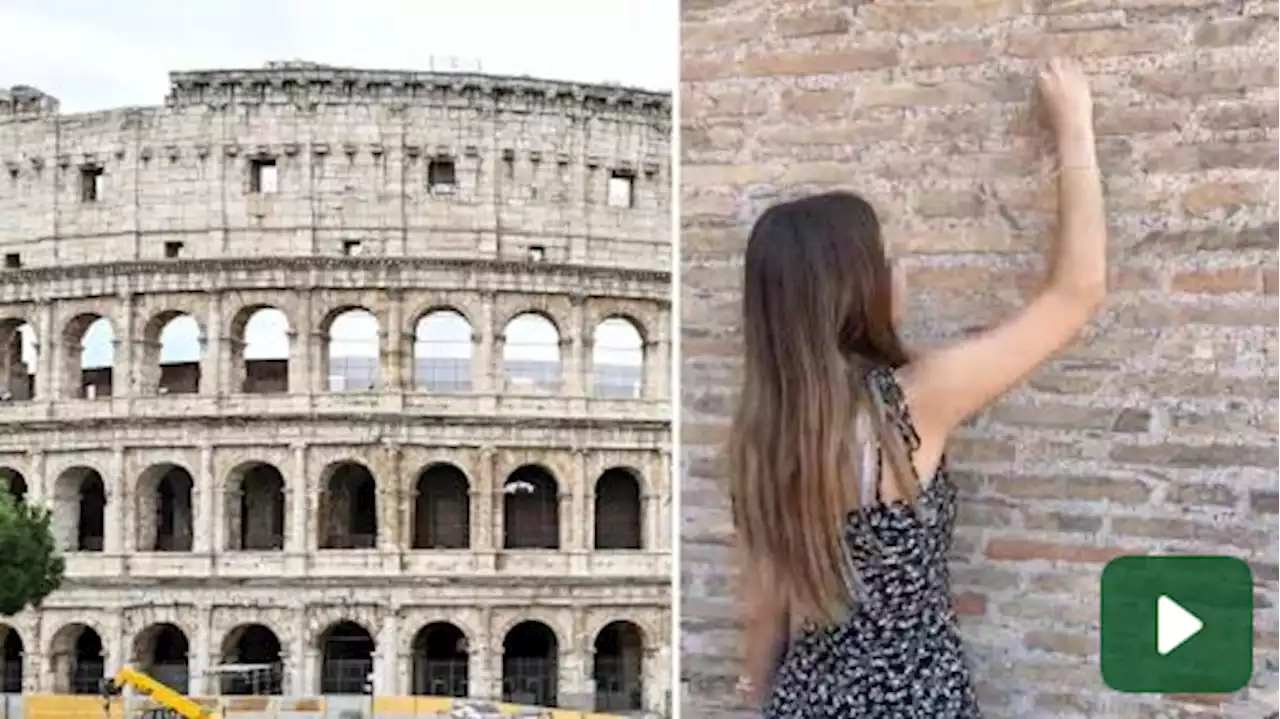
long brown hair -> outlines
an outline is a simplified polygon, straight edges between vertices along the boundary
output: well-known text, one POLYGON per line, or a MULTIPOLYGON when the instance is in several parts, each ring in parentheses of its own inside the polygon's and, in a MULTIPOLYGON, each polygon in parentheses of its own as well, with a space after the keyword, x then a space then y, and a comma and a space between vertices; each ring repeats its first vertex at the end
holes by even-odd
POLYGON ((857 194, 832 192, 774 205, 761 215, 751 231, 746 250, 743 288, 744 382, 728 445, 730 486, 734 523, 750 570, 787 610, 792 619, 826 624, 838 621, 854 606, 844 534, 848 513, 858 505, 862 482, 879 482, 879 477, 859 477, 855 450, 867 438, 855 437, 855 420, 863 410, 872 416, 881 448, 888 452, 901 493, 910 500, 919 492, 908 466, 900 433, 886 430, 883 418, 876 414, 864 379, 872 367, 899 368, 908 360, 893 323, 892 275, 883 246, 880 224, 872 207, 857 194))

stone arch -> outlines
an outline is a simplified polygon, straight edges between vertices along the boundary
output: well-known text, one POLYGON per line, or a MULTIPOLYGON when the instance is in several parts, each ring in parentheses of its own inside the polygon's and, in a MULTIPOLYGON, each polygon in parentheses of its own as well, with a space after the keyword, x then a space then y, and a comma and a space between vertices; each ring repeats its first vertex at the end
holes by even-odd
POLYGON ((283 310, 268 304, 254 304, 240 309, 233 318, 230 329, 231 369, 234 374, 232 385, 245 394, 280 394, 289 392, 289 367, 291 352, 291 323, 283 310))
POLYGON ((502 701, 553 708, 558 702, 558 663, 559 641, 554 630, 546 624, 535 620, 519 622, 507 632, 503 641, 502 668, 502 701))
POLYGON ((472 389, 472 366, 475 338, 474 327, 462 312, 452 307, 436 307, 427 311, 415 322, 413 351, 414 385, 417 390, 433 392, 466 392, 472 389))
POLYGON ((377 483, 371 470, 360 462, 350 460, 333 463, 321 475, 321 490, 319 506, 319 549, 376 549, 378 532, 377 483))
POLYGON ((442 621, 425 625, 415 635, 412 642, 412 694, 464 698, 468 696, 469 684, 469 640, 464 631, 453 623, 442 621))
POLYGON ((594 493, 594 548, 598 550, 643 550, 643 502, 640 482, 635 472, 629 469, 614 467, 603 472, 596 481, 594 493))
POLYGON ((504 549, 558 549, 560 544, 559 489, 557 481, 550 471, 538 465, 527 464, 519 467, 507 477, 502 490, 504 495, 503 506, 504 549))
POLYGON ((637 399, 643 396, 646 357, 644 336, 639 324, 627 317, 619 315, 609 315, 597 324, 592 331, 591 382, 593 394, 598 397, 612 399, 637 399))
POLYGON ((143 671, 174 690, 184 694, 189 691, 190 679, 189 665, 190 643, 185 633, 177 626, 171 623, 159 623, 149 625, 136 635, 133 642, 132 660, 143 671))
POLYGON ((8 467, 0 466, 0 490, 7 493, 17 502, 24 502, 29 490, 29 486, 25 477, 19 470, 8 467))
POLYGON ((64 349, 63 383, 68 395, 76 398, 93 399, 112 396, 114 389, 114 367, 116 359, 117 338, 113 324, 107 317, 87 311, 74 317, 65 326, 62 340, 64 349))
POLYGON ((95 468, 84 466, 72 466, 60 473, 54 482, 52 522, 58 545, 64 552, 103 552, 104 543, 107 496, 104 478, 95 468))
POLYGON ((152 376, 147 385, 159 394, 194 394, 200 391, 203 368, 202 364, 205 341, 201 324, 191 315, 181 310, 167 310, 154 316, 144 328, 144 373, 152 376))
POLYGON ((322 367, 326 374, 328 390, 332 392, 359 391, 372 391, 377 389, 381 352, 381 329, 379 319, 372 311, 360 306, 345 306, 330 313, 321 324, 323 343, 322 367))
POLYGON ((54 692, 65 694, 99 694, 101 680, 105 678, 106 655, 101 635, 95 628, 83 623, 72 623, 63 626, 52 637, 49 656, 54 678, 54 692))
POLYGON ((9 401, 26 401, 36 398, 40 346, 34 325, 19 316, 0 319, 0 402, 9 401))
POLYGON ((417 549, 467 549, 470 545, 470 492, 469 481, 465 473, 455 465, 445 462, 438 462, 427 466, 420 472, 415 485, 413 515, 412 548, 417 549))
POLYGON ((238 625, 226 634, 222 640, 218 675, 221 693, 225 695, 279 695, 283 693, 283 648, 277 633, 263 624, 251 623, 238 625))
POLYGON ((372 690, 373 655, 376 649, 375 641, 370 631, 356 622, 345 620, 330 625, 319 635, 318 642, 321 653, 320 694, 370 694, 372 690))
POLYGON ((193 547, 195 519, 193 511, 194 478, 186 468, 174 463, 162 463, 152 466, 140 474, 135 492, 138 510, 136 529, 137 547, 139 551, 172 552, 191 552, 193 547))
POLYGON ((503 372, 506 388, 516 392, 558 393, 563 389, 562 348, 561 332, 556 324, 548 315, 533 311, 525 311, 514 316, 504 326, 501 336, 503 372))
POLYGON ((0 694, 19 694, 23 692, 24 666, 26 652, 24 643, 17 629, 4 623, 0 623, 0 694))
POLYGON ((275 465, 265 462, 252 461, 244 463, 233 469, 228 480, 225 501, 226 533, 227 549, 235 551, 283 551, 286 520, 286 482, 282 472, 275 465))
POLYGON ((595 684, 595 708, 599 711, 637 711, 643 709, 644 699, 644 658, 646 642, 643 630, 635 623, 623 619, 608 623, 596 636, 594 642, 592 677, 595 684))

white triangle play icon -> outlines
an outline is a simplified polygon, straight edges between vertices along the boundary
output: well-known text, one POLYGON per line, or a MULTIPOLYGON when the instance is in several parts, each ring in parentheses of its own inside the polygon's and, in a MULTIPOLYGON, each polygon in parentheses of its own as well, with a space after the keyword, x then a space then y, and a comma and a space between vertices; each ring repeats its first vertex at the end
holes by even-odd
POLYGON ((1157 601, 1157 653, 1162 656, 1168 654, 1198 633, 1205 626, 1200 619, 1166 596, 1160 596, 1157 601))

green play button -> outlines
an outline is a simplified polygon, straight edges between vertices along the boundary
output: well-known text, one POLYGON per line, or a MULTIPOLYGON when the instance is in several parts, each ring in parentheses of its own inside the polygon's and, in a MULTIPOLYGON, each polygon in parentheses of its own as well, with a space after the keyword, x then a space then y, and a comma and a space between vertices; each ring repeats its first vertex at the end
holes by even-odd
POLYGON ((1101 668, 1104 681, 1114 689, 1125 692, 1182 693, 1232 693, 1244 687, 1252 676, 1253 592, 1251 572, 1244 561, 1227 557, 1191 556, 1144 557, 1132 556, 1114 559, 1103 570, 1101 585, 1101 668))

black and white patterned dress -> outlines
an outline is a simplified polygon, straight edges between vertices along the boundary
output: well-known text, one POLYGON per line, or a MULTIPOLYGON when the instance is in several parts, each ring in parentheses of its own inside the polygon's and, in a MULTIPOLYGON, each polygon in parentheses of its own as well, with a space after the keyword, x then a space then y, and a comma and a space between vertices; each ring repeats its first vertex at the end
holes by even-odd
MULTIPOLYGON (((767 719, 978 719, 981 715, 973 691, 952 605, 947 564, 956 514, 956 490, 942 463, 914 507, 901 502, 875 503, 850 515, 846 532, 861 581, 858 607, 847 621, 836 627, 806 630, 793 638, 781 660, 762 714, 767 719)), ((884 399, 890 421, 902 432, 912 453, 920 444, 901 390, 890 370, 875 370, 870 381, 884 399)))

